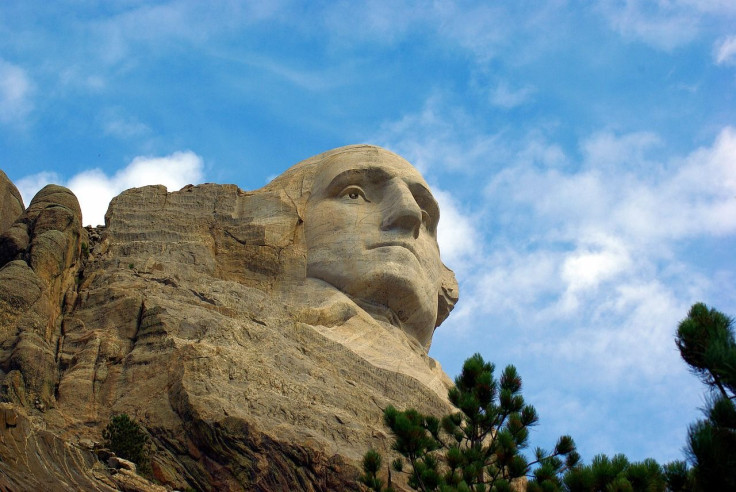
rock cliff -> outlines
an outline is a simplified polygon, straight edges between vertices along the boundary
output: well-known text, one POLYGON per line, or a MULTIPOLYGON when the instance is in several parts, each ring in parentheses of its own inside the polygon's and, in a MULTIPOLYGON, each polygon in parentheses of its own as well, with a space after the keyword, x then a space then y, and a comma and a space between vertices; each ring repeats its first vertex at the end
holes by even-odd
MULTIPOLYGON (((382 422, 382 409, 391 404, 440 415, 450 410, 446 392, 450 381, 423 346, 396 324, 369 313, 345 293, 321 279, 308 276, 303 232, 304 212, 305 180, 289 172, 262 190, 247 193, 232 185, 203 184, 168 193, 162 185, 127 190, 110 202, 105 227, 84 229, 78 202, 70 190, 49 184, 23 210, 21 198, 4 174, 0 175, 0 444, 0 490, 152 490, 155 485, 126 470, 112 470, 100 461, 93 450, 112 414, 126 413, 145 425, 153 443, 152 468, 156 482, 169 489, 224 490, 357 490, 361 455, 371 447, 389 454, 390 438, 382 422)), ((448 314, 447 298, 456 299, 456 285, 443 280, 438 321, 448 314)))

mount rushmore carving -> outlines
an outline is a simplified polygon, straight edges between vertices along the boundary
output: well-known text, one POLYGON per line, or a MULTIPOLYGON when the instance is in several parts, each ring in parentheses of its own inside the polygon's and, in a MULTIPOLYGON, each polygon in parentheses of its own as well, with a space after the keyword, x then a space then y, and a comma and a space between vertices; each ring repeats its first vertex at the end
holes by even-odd
POLYGON ((361 456, 370 447, 389 453, 390 438, 382 423, 382 409, 391 404, 436 414, 448 412, 448 377, 427 353, 434 329, 446 318, 457 299, 457 284, 451 271, 441 263, 436 236, 439 208, 422 176, 403 158, 376 146, 358 145, 333 150, 298 163, 258 191, 246 192, 233 185, 204 184, 169 193, 162 185, 127 190, 110 202, 105 227, 84 229, 78 203, 71 191, 51 184, 38 193, 26 210, 11 203, 20 197, 4 175, 0 195, 0 285, 0 488, 146 489, 151 483, 135 484, 99 465, 94 444, 112 414, 127 413, 145 426, 153 442, 152 467, 155 480, 168 487, 207 490, 338 490, 354 488, 361 456))

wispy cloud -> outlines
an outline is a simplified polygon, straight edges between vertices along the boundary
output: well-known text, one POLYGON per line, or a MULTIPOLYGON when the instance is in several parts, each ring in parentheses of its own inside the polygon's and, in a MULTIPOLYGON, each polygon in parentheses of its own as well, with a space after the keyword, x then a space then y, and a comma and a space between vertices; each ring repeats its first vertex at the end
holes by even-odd
POLYGON ((366 1, 345 1, 335 2, 325 6, 317 15, 323 18, 323 23, 326 33, 335 38, 335 47, 340 47, 368 42, 383 45, 391 44, 401 39, 413 30, 420 28, 432 18, 434 13, 434 6, 429 4, 422 5, 422 8, 417 8, 417 3, 404 0, 370 0, 366 1), (360 22, 353 22, 354 19, 360 19, 360 22))
POLYGON ((736 63, 736 35, 731 35, 715 43, 715 61, 717 65, 730 65, 736 63))
MULTIPOLYGON (((115 87, 121 76, 139 69, 151 59, 160 60, 190 56, 207 46, 209 52, 229 43, 218 44, 213 40, 226 40, 246 33, 254 26, 263 27, 291 19, 290 25, 299 26, 304 19, 292 14, 295 9, 289 7, 293 0, 275 0, 267 2, 221 2, 216 8, 194 0, 184 0, 173 2, 123 2, 97 12, 93 6, 78 9, 83 15, 60 8, 58 23, 65 30, 59 35, 53 30, 44 31, 31 24, 26 27, 28 38, 25 42, 24 50, 35 55, 39 68, 55 86, 48 91, 57 90, 57 84, 68 90, 78 89, 100 93, 115 87), (53 38, 53 44, 46 41, 53 38)), ((40 7, 27 2, 16 9, 26 18, 36 17, 32 10, 40 7)))
POLYGON ((648 244, 691 237, 701 234, 733 234, 736 229, 736 130, 727 126, 719 133, 712 147, 699 148, 686 157, 662 161, 654 157, 659 141, 654 133, 635 133, 618 136, 609 132, 595 133, 581 144, 584 159, 581 170, 572 174, 537 167, 521 166, 506 169, 495 177, 487 191, 489 196, 508 195, 504 190, 516 190, 509 197, 517 204, 531 207, 539 218, 555 224, 567 239, 594 236, 603 231, 615 234, 637 244, 648 244))
POLYGON ((33 87, 32 81, 24 69, 0 58, 0 122, 6 124, 18 125, 23 126, 26 122, 26 118, 32 109, 33 105, 31 99, 31 95, 33 87))
POLYGON ((121 10, 119 14, 91 24, 87 27, 98 40, 97 53, 100 58, 110 64, 123 62, 128 63, 133 48, 140 45, 147 46, 150 50, 165 50, 171 47, 171 43, 184 43, 189 44, 202 42, 213 36, 238 29, 279 16, 288 1, 258 2, 228 2, 215 9, 196 1, 187 0, 156 5, 142 4, 121 10))
POLYGON ((654 4, 642 1, 630 0, 623 1, 614 0, 602 3, 600 7, 609 21, 612 28, 627 38, 640 40, 652 46, 666 50, 671 50, 677 47, 688 43, 695 37, 698 31, 698 17, 688 9, 676 2, 661 2, 654 4))
POLYGON ((675 0, 663 2, 652 2, 645 0, 607 0, 599 5, 600 10, 610 23, 612 28, 626 38, 640 40, 651 46, 668 51, 689 43, 703 30, 704 21, 708 18, 712 21, 723 21, 729 18, 736 18, 736 6, 727 0, 675 0))
POLYGON ((97 73, 86 73, 83 67, 78 64, 63 67, 59 72, 59 81, 62 86, 76 88, 93 93, 98 93, 104 90, 108 86, 104 76, 97 73))
POLYGON ((202 158, 190 151, 175 152, 165 157, 142 156, 137 157, 124 168, 109 176, 99 169, 93 169, 81 172, 65 182, 58 174, 51 172, 44 172, 22 178, 17 182, 17 186, 23 197, 24 203, 28 204, 38 190, 50 183, 61 184, 71 189, 78 198, 82 212, 84 224, 89 225, 104 224, 104 215, 112 198, 126 189, 148 185, 162 184, 172 191, 177 190, 188 184, 198 184, 203 178, 204 164, 202 158))
POLYGON ((140 122, 136 117, 129 115, 120 107, 114 107, 101 111, 100 120, 105 134, 125 139, 135 137, 143 136, 151 132, 150 127, 144 123, 140 122))
POLYGON ((369 139, 396 152, 405 157, 423 173, 433 170, 447 169, 470 171, 478 161, 495 154, 497 136, 484 134, 477 129, 474 118, 463 109, 448 104, 441 93, 436 93, 428 98, 420 112, 407 114, 398 120, 382 124, 376 135, 369 139))
POLYGON ((221 52, 214 56, 232 63, 245 65, 264 73, 272 75, 297 87, 311 91, 327 91, 343 85, 351 78, 348 74, 352 72, 352 66, 350 61, 336 65, 321 67, 308 67, 304 66, 303 60, 296 59, 278 61, 274 58, 255 53, 251 53, 234 55, 221 52))
POLYGON ((512 22, 508 11, 494 4, 484 3, 467 6, 448 2, 437 4, 436 19, 438 32, 474 54, 482 62, 488 62, 496 56, 498 52, 508 41, 512 22))
MULTIPOLYGON (((585 339, 586 353, 609 354, 603 359, 613 375, 626 366, 642 365, 653 374, 666 369, 658 369, 650 349, 640 350, 635 344, 642 332, 653 338, 652 345, 668 347, 671 323, 662 322, 682 312, 695 295, 709 292, 707 282, 694 282, 699 273, 684 260, 677 257, 674 246, 680 241, 694 237, 736 235, 736 130, 728 127, 723 129, 711 146, 695 150, 687 156, 666 162, 651 162, 643 150, 658 141, 654 134, 632 134, 628 135, 596 134, 583 143, 585 159, 580 170, 570 173, 521 165, 499 172, 487 189, 487 199, 508 203, 508 207, 521 213, 515 220, 532 224, 528 229, 537 235, 536 245, 529 250, 523 237, 507 237, 516 248, 486 258, 484 271, 471 295, 479 295, 483 300, 476 303, 490 313, 535 311, 540 321, 567 320, 588 316, 588 323, 608 328, 589 331, 581 326, 580 334, 571 339, 585 339), (601 164, 598 157, 621 159, 616 166, 601 164), (648 309, 662 314, 653 321, 642 313, 648 309), (690 285, 697 290, 674 291, 673 285, 690 285), (490 295, 503 289, 504 296, 490 295)), ((559 345, 550 340, 544 346, 553 347, 559 345)), ((563 353, 580 354, 584 352, 571 350, 563 353)))
POLYGON ((501 107, 506 109, 510 109, 521 105, 527 103, 530 99, 534 92, 534 88, 530 86, 526 86, 516 89, 511 88, 506 82, 500 82, 491 93, 490 97, 490 101, 493 105, 501 107))

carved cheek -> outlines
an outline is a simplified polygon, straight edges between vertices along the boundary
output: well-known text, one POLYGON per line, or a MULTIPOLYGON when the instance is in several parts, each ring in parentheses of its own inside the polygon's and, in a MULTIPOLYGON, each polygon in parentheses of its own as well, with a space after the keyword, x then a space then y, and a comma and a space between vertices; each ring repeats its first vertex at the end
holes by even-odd
POLYGON ((443 265, 439 253, 439 249, 434 240, 433 239, 426 249, 426 259, 423 263, 428 276, 428 280, 438 289, 441 283, 442 277, 442 267, 443 265))
POLYGON ((375 241, 379 228, 378 222, 380 218, 373 204, 365 202, 349 202, 338 199, 324 199, 309 210, 305 220, 306 236, 308 249, 316 247, 336 257, 349 258, 361 251, 369 244, 375 241))
POLYGON ((342 230, 354 236, 355 241, 361 238, 373 240, 377 231, 378 232, 381 219, 381 211, 374 203, 366 202, 359 202, 350 204, 341 204, 342 206, 337 209, 331 211, 332 219, 340 224, 342 230))

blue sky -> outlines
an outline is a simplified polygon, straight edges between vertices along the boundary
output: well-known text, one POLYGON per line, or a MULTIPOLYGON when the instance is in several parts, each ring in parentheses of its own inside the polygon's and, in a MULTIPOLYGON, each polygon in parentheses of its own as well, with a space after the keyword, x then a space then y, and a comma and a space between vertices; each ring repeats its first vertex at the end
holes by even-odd
POLYGON ((445 263, 456 271, 462 294, 455 311, 436 333, 431 353, 453 377, 466 357, 477 351, 500 367, 513 362, 524 379, 526 397, 540 412, 541 422, 531 444, 551 448, 559 434, 572 433, 586 462, 597 453, 626 453, 631 459, 681 460, 687 425, 699 416, 704 387, 686 369, 673 344, 675 326, 694 302, 701 301, 736 316, 736 90, 736 3, 731 0, 443 2, 375 1, 162 2, 108 1, 37 2, 0 1, 0 166, 20 188, 27 205, 38 188, 51 181, 71 187, 80 198, 86 223, 101 224, 109 199, 127 187, 163 183, 172 191, 190 183, 234 183, 244 189, 258 188, 293 164, 328 149, 352 143, 375 143, 403 155, 423 172, 441 204, 440 243, 445 263))

